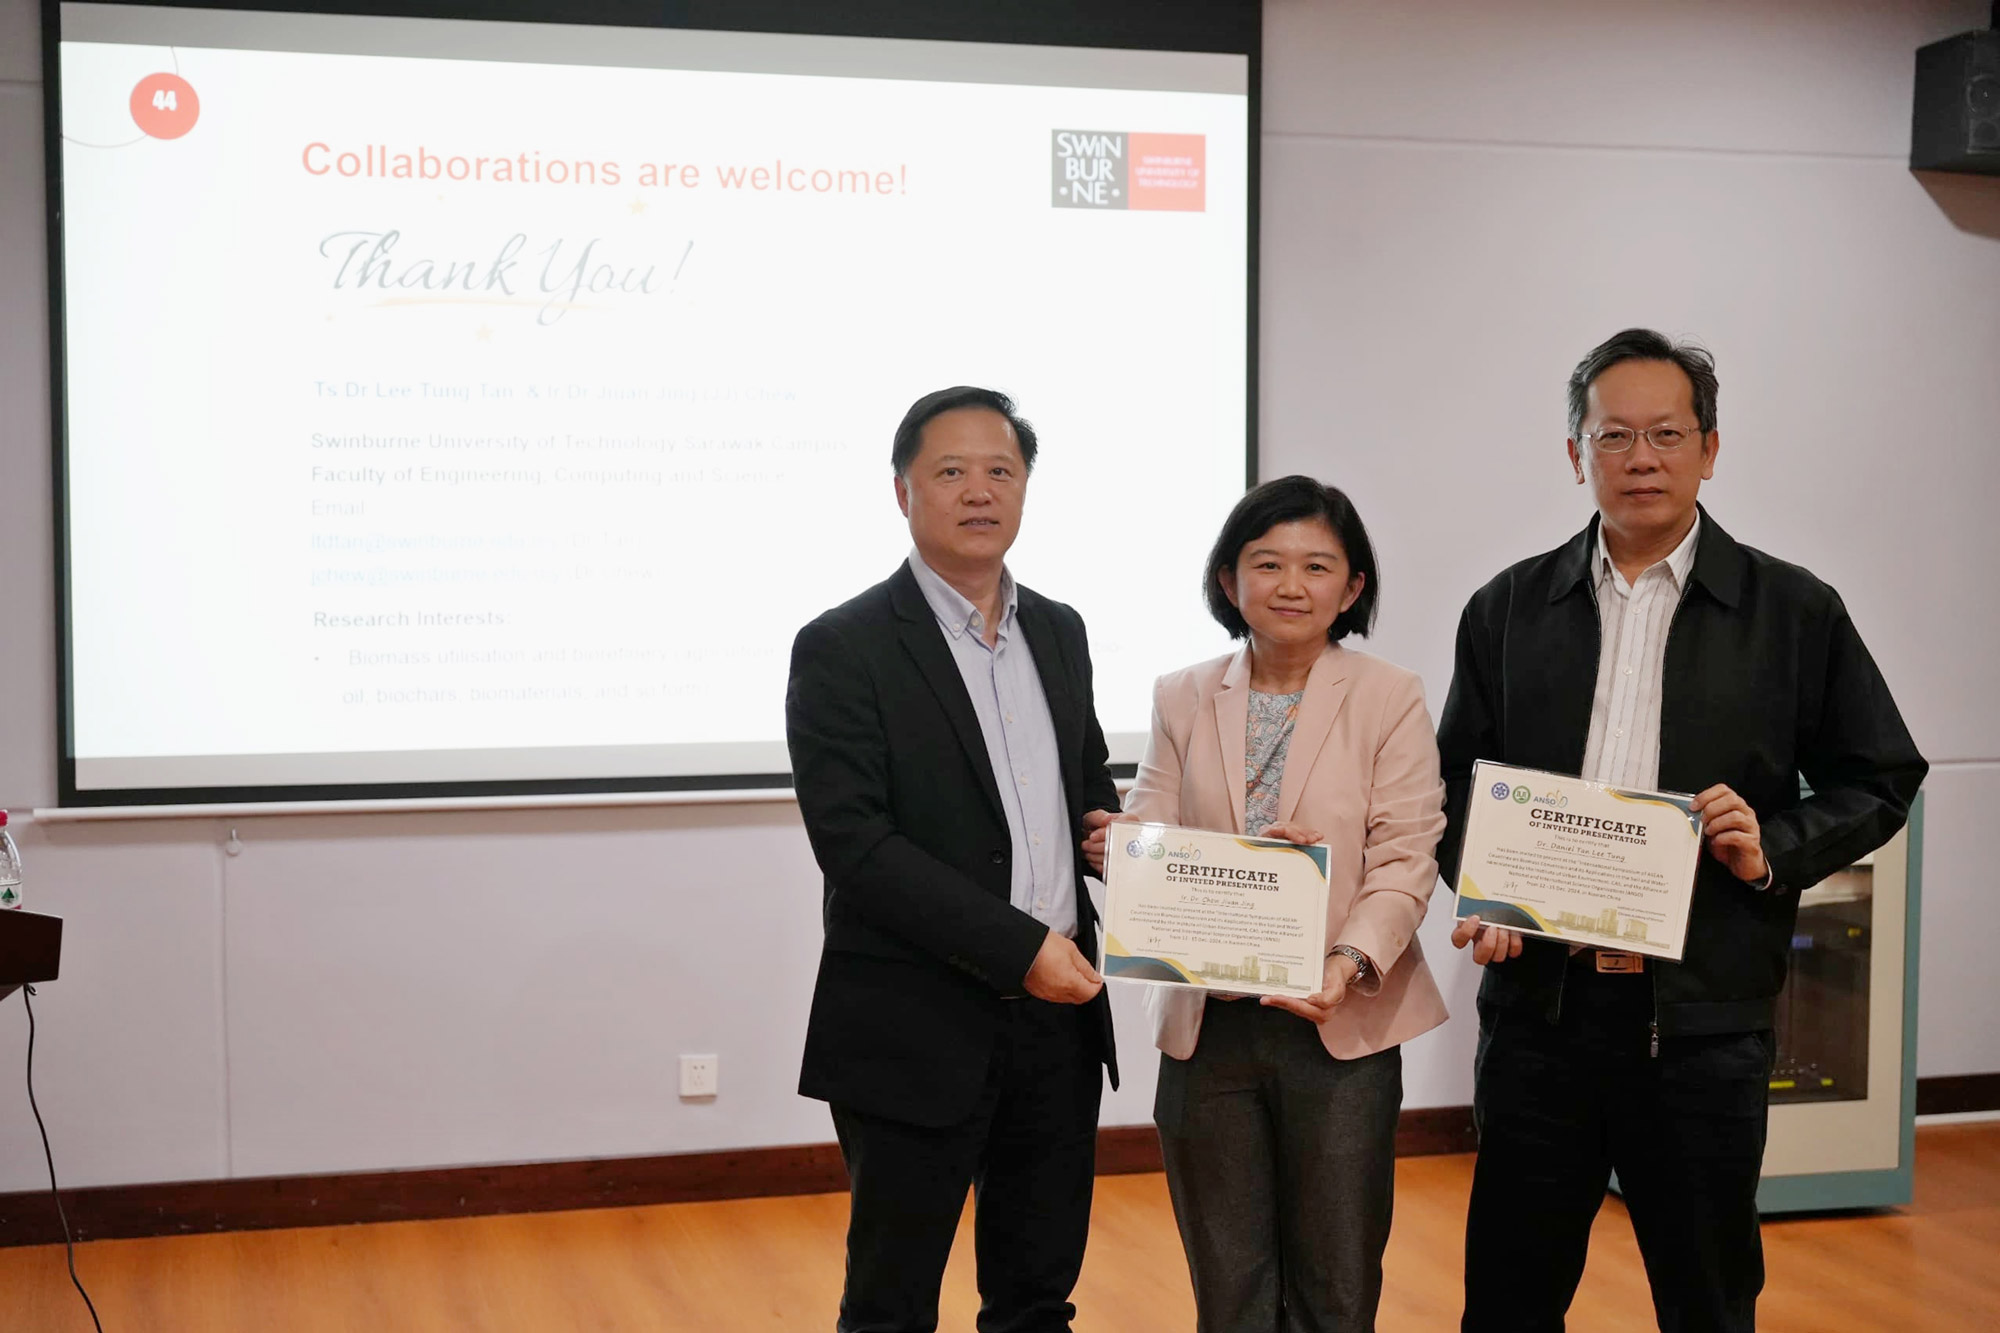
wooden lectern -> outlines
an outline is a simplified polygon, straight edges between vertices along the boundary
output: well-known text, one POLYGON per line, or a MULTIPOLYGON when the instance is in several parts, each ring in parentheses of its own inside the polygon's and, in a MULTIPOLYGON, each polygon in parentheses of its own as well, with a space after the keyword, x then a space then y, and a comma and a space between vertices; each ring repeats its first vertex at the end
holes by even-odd
POLYGON ((0 910, 0 1000, 24 984, 57 979, 62 929, 62 918, 19 910, 0 910))

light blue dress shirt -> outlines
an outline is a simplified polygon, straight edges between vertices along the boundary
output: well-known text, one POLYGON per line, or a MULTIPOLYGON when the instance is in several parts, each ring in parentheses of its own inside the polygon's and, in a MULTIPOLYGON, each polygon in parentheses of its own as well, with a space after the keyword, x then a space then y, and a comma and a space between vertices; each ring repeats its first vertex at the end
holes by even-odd
POLYGON ((1008 824, 1012 842, 1010 903, 1062 935, 1075 939, 1078 924, 1074 852, 1053 719, 1030 646, 1017 621, 1018 594, 1011 573, 1003 572, 1001 617, 994 646, 987 647, 981 611, 928 566, 913 549, 907 562, 942 629, 976 712, 1008 824))

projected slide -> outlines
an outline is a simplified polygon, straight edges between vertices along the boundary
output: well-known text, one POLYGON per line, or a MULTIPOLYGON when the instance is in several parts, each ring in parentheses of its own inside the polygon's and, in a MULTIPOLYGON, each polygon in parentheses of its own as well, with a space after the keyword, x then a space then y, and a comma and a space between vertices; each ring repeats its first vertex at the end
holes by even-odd
POLYGON ((1242 57, 64 5, 60 73, 70 730, 76 792, 628 779, 708 780, 785 772, 782 705, 791 637, 809 617, 889 574, 909 549, 887 466, 892 427, 921 392, 964 381, 1006 388, 1043 435, 1015 572, 1085 614, 1093 635, 1100 712, 1120 760, 1136 759, 1148 724, 1152 676, 1224 646, 1197 597, 1204 547, 1244 483, 1248 98, 1242 57))

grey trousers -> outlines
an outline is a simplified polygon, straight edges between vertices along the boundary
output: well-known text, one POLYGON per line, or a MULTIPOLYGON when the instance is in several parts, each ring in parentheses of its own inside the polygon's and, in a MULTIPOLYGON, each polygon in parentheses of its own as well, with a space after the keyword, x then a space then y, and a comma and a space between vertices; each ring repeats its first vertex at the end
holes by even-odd
POLYGON ((1209 1001, 1196 1051, 1187 1061, 1162 1056, 1155 1109, 1169 1187, 1193 1282, 1199 1333, 1365 1333, 1374 1329, 1393 1202, 1395 1132, 1402 1096, 1400 1047, 1346 1062, 1329 1056, 1311 1023, 1290 1013, 1244 1000, 1209 1001))

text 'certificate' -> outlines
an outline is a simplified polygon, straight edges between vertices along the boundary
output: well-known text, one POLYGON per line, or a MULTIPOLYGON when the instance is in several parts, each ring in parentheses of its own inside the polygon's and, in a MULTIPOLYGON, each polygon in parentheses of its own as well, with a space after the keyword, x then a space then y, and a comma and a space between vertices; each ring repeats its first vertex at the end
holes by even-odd
POLYGON ((1320 990, 1324 972, 1329 852, 1324 845, 1301 846, 1282 840, 1193 830, 1158 824, 1111 824, 1107 834, 1105 864, 1107 893, 1101 973, 1107 978, 1256 994, 1307 996, 1320 990))
POLYGON ((1474 769, 1457 884, 1456 918, 1478 915, 1482 922, 1586 946, 1680 960, 1701 845, 1701 820, 1692 812, 1690 795, 1629 789, 1481 760, 1474 769))

